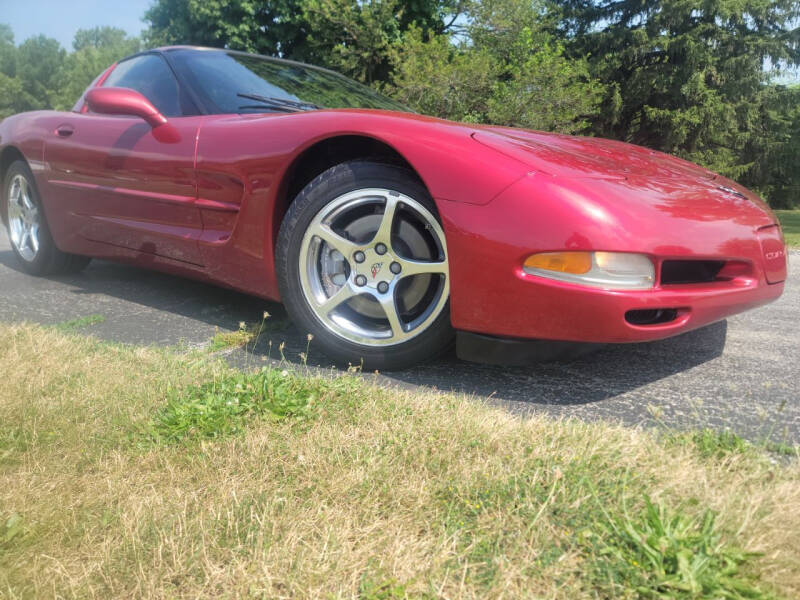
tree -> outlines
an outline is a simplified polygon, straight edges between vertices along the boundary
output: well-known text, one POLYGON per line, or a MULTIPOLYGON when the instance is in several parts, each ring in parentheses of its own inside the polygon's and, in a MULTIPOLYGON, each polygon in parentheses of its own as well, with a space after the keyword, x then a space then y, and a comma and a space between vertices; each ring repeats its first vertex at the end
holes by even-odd
POLYGON ((14 43, 14 35, 11 27, 6 24, 0 24, 0 72, 8 76, 16 76, 16 47, 14 43))
POLYGON ((301 11, 296 2, 289 0, 157 0, 143 16, 150 25, 144 36, 148 45, 187 44, 227 48, 270 55, 290 57, 301 60, 307 58, 307 33, 300 18, 301 11))
POLYGON ((17 49, 15 45, 13 32, 7 24, 0 24, 0 119, 13 114, 31 109, 36 103, 35 99, 24 90, 22 81, 16 77, 17 71, 17 49))
POLYGON ((23 88, 22 82, 18 79, 14 77, 10 77, 3 73, 0 73, 0 119, 21 112, 31 110, 37 101, 27 93, 23 88))
POLYGON ((227 48, 284 57, 330 67, 366 82, 386 81, 391 69, 390 55, 392 46, 399 42, 404 32, 414 25, 435 34, 444 32, 464 3, 456 0, 295 0, 157 0, 144 16, 150 25, 146 33, 148 45, 188 44, 227 48))
POLYGON ((743 153, 741 159, 748 167, 740 180, 746 185, 758 189, 770 200, 770 204, 776 208, 792 208, 800 197, 800 85, 789 87, 781 85, 770 85, 765 87, 760 96, 760 103, 755 110, 758 117, 754 123, 743 153))
POLYGON ((420 112, 448 119, 477 122, 486 121, 489 110, 489 102, 498 73, 498 67, 492 55, 484 49, 471 49, 455 44, 448 35, 433 36, 427 39, 421 29, 416 28, 409 31, 393 54, 394 72, 392 84, 386 87, 386 91, 405 104, 420 112))
POLYGON ((76 32, 73 44, 74 51, 65 57, 56 81, 56 90, 51 96, 52 106, 58 110, 70 110, 85 89, 96 77, 116 61, 140 50, 142 44, 138 38, 128 36, 124 30, 111 27, 97 27, 90 29, 81 29, 76 32))
POLYGON ((367 83, 384 80, 388 77, 390 48, 401 38, 401 17, 403 13, 400 3, 395 0, 388 0, 373 2, 360 2, 353 0, 305 0, 301 3, 303 20, 308 24, 309 32, 308 42, 315 55, 320 57, 319 62, 367 83))
POLYGON ((558 30, 573 57, 588 57, 592 74, 606 84, 608 109, 594 122, 592 129, 596 134, 629 141, 683 156, 734 177, 744 177, 751 168, 745 150, 761 119, 759 112, 764 104, 765 82, 769 77, 765 65, 797 64, 800 59, 799 32, 793 26, 800 16, 800 4, 795 0, 717 0, 701 3, 678 0, 554 0, 561 10, 558 30))
POLYGON ((469 23, 460 42, 443 35, 426 37, 424 32, 412 29, 395 52, 395 72, 393 85, 389 88, 397 97, 417 110, 447 118, 565 132, 578 132, 587 128, 592 117, 598 113, 604 87, 589 76, 588 63, 583 59, 571 59, 564 55, 564 46, 547 29, 547 14, 543 4, 513 0, 488 0, 474 3, 468 7, 469 23))
POLYGON ((22 91, 32 100, 31 106, 27 107, 28 110, 37 109, 51 108, 51 99, 57 92, 57 78, 63 63, 66 53, 60 45, 57 40, 40 35, 25 40, 17 49, 16 56, 16 77, 20 83, 22 91))
POLYGON ((464 3, 451 0, 415 0, 404 2, 397 0, 300 0, 303 21, 308 25, 308 38, 311 60, 368 83, 388 81, 391 77, 393 49, 402 41, 403 34, 413 28, 421 30, 426 38, 445 33, 464 9, 464 3))

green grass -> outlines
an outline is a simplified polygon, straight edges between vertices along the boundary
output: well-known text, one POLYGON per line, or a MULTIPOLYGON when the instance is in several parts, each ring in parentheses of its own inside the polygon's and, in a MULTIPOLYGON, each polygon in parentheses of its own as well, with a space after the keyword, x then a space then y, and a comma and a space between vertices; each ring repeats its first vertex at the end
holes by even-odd
POLYGON ((636 513, 609 516, 599 522, 599 534, 587 530, 584 549, 592 559, 592 566, 598 589, 605 589, 611 597, 634 590, 639 596, 647 598, 755 598, 768 596, 741 574, 740 567, 748 561, 748 553, 724 543, 715 526, 716 515, 710 510, 695 517, 690 517, 678 510, 674 510, 645 498, 645 506, 636 513))
POLYGON ((66 332, 73 332, 83 328, 102 323, 106 320, 105 316, 98 314, 94 314, 86 316, 72 319, 56 324, 55 327, 60 330, 66 332))
POLYGON ((781 224, 785 239, 788 246, 796 248, 800 248, 800 210, 776 210, 775 212, 781 224))
POLYGON ((148 431, 152 440, 173 442, 191 439, 211 439, 238 433, 259 420, 277 421, 290 418, 296 421, 303 421, 315 417, 319 402, 346 402, 360 391, 352 378, 322 380, 301 376, 295 372, 279 368, 266 368, 254 373, 228 372, 209 382, 182 389, 170 389, 164 406, 157 411, 148 431))
POLYGON ((715 457, 721 459, 730 454, 746 454, 752 452, 758 452, 759 448, 729 430, 718 431, 707 428, 697 430, 688 432, 673 432, 664 439, 666 443, 686 446, 693 449, 705 458, 715 457))
POLYGON ((213 337, 209 346, 209 352, 217 352, 223 350, 245 346, 252 342, 255 344, 261 335, 270 332, 278 332, 283 331, 290 326, 290 321, 286 318, 273 318, 265 311, 262 321, 259 323, 248 324, 244 322, 239 322, 239 328, 235 331, 217 331, 213 337))
POLYGON ((113 345, 51 328, 0 325, 0 362, 6 367, 0 402, 0 596, 23 598, 399 598, 796 598, 800 593, 800 467, 795 459, 777 463, 760 448, 730 433, 707 430, 665 436, 603 423, 554 420, 540 415, 522 419, 464 397, 382 388, 366 377, 315 375, 287 366, 237 373, 209 354, 113 345))

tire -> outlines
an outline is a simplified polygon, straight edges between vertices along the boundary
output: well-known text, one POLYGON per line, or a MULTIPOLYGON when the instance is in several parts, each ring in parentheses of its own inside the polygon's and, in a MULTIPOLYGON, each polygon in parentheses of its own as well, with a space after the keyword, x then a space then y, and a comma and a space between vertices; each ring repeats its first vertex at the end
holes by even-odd
POLYGON ((78 272, 86 267, 91 259, 87 257, 61 252, 55 244, 49 230, 40 196, 36 187, 35 180, 27 164, 19 159, 10 165, 3 182, 3 196, 0 204, 3 220, 6 224, 11 247, 21 268, 30 275, 43 276, 78 272))
POLYGON ((281 225, 277 244, 276 267, 281 296, 289 314, 298 328, 314 336, 312 345, 317 345, 339 364, 386 370, 400 369, 435 357, 451 344, 454 336, 449 313, 449 273, 445 238, 433 201, 425 188, 413 173, 403 167, 362 160, 336 165, 323 172, 304 188, 293 201, 281 225))

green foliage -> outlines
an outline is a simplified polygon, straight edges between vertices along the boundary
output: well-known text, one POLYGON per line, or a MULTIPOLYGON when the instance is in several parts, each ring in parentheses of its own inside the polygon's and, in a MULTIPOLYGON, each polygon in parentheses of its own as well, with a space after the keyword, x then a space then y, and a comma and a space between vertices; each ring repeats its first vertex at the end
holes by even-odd
POLYGON ((589 59, 591 73, 607 85, 607 110, 593 122, 592 131, 599 135, 632 142, 679 155, 744 182, 786 205, 796 192, 800 166, 797 150, 797 97, 789 98, 769 82, 772 73, 764 67, 797 64, 800 60, 797 25, 800 6, 795 0, 720 0, 700 4, 683 0, 554 0, 560 22, 556 30, 567 43, 571 57, 589 59), (767 157, 776 152, 785 165, 776 169, 767 157), (785 172, 792 173, 793 183, 786 183, 785 172))
POLYGON ((0 73, 0 118, 33 109, 37 101, 24 90, 22 81, 15 77, 9 77, 4 73, 0 73))
POLYGON ((597 456, 583 456, 563 465, 555 464, 547 458, 532 457, 525 470, 510 478, 503 479, 481 476, 473 481, 454 481, 438 493, 443 519, 442 526, 454 545, 457 558, 449 567, 464 574, 465 582, 489 588, 496 584, 502 568, 496 557, 509 554, 541 520, 549 523, 548 541, 529 567, 541 573, 567 558, 582 557, 576 567, 596 598, 725 598, 729 599, 770 598, 749 576, 746 568, 755 556, 729 544, 715 524, 715 514, 709 510, 698 511, 697 502, 690 500, 685 507, 674 508, 664 501, 654 503, 647 494, 650 483, 623 468, 599 468, 597 456), (524 533, 513 527, 497 526, 498 515, 512 514, 529 527, 524 533))
POLYGON ((39 36, 28 39, 19 46, 15 47, 12 31, 5 25, 0 25, 0 118, 20 112, 43 109, 70 110, 85 89, 96 77, 117 60, 137 51, 142 47, 138 38, 129 38, 123 30, 111 27, 101 27, 77 30, 73 45, 74 51, 68 54, 55 39, 39 36))
POLYGON ((758 97, 759 104, 755 107, 751 130, 740 159, 747 166, 740 179, 744 184, 757 189, 769 199, 771 206, 778 208, 790 208, 798 203, 800 196, 800 86, 767 85, 763 87, 758 97))
POLYGON ((702 455, 708 457, 722 457, 728 454, 742 454, 747 452, 751 448, 748 442, 736 434, 728 430, 722 431, 717 431, 707 428, 696 432, 693 435, 694 444, 702 455))
POLYGON ((402 101, 419 111, 451 119, 565 132, 578 132, 587 128, 591 119, 599 113, 604 87, 590 77, 587 60, 566 58, 563 44, 545 29, 546 17, 543 6, 537 3, 522 3, 517 0, 493 0, 474 4, 470 8, 470 24, 460 42, 446 35, 430 36, 420 29, 411 29, 394 52, 395 75, 389 90, 402 101))
POLYGON ((50 107, 57 79, 66 54, 58 42, 54 39, 40 35, 26 40, 16 50, 16 78, 20 81, 24 93, 33 100, 31 109, 41 109, 50 107))
POLYGON ((308 41, 316 56, 322 57, 324 64, 365 82, 385 79, 388 73, 390 48, 401 38, 401 4, 395 0, 375 2, 359 2, 352 0, 305 0, 300 3, 304 22, 308 25, 310 33, 308 41))
POLYGON ((394 83, 387 90, 402 102, 420 112, 454 120, 483 121, 488 113, 488 100, 492 95, 496 68, 493 57, 483 49, 461 49, 454 45, 448 36, 437 36, 426 41, 422 30, 414 28, 405 35, 402 45, 396 50, 394 83))
POLYGON ((754 451, 754 447, 738 435, 728 430, 718 431, 708 428, 704 428, 695 431, 675 433, 666 438, 666 443, 682 446, 687 446, 693 449, 704 458, 716 458, 720 459, 732 454, 745 454, 754 451))
POLYGON ((781 224, 784 235, 787 245, 794 247, 800 247, 800 210, 784 210, 780 211, 775 211, 781 224))
POLYGON ((71 319, 63 322, 56 325, 56 328, 64 332, 70 332, 97 324, 103 323, 106 319, 105 316, 98 314, 92 314, 87 316, 71 319))
POLYGON ((679 511, 669 509, 663 504, 655 504, 646 496, 645 507, 637 514, 629 515, 626 510, 622 514, 608 515, 598 522, 599 535, 588 532, 583 536, 582 548, 590 557, 597 589, 606 590, 610 597, 668 598, 725 598, 729 599, 768 598, 740 569, 752 555, 722 542, 721 536, 715 527, 715 514, 709 510, 697 517, 691 517, 679 511))
POLYGON ((380 569, 377 569, 381 577, 377 577, 375 573, 369 572, 364 573, 360 582, 358 597, 361 600, 401 600, 409 597, 409 591, 405 585, 397 581, 393 578, 384 576, 380 573, 380 569))
POLYGON ((446 29, 445 20, 459 3, 454 0, 374 0, 366 3, 356 0, 157 0, 144 16, 150 25, 145 37, 149 45, 189 44, 228 48, 290 58, 329 67, 365 82, 384 81, 389 76, 391 48, 400 40, 402 33, 415 24, 427 31, 439 33, 446 29))
POLYGON ((271 55, 280 55, 301 58, 307 57, 306 33, 298 17, 296 2, 284 0, 157 0, 144 15, 145 20, 151 24, 145 36, 148 47, 172 44, 189 44, 228 48, 271 55))
POLYGON ((18 513, 14 513, 4 519, 0 518, 0 551, 2 551, 4 546, 8 546, 15 538, 19 539, 24 532, 22 517, 18 513))
POLYGON ((149 427, 149 437, 158 442, 176 442, 191 439, 211 439, 239 433, 253 420, 260 419, 279 421, 292 418, 295 422, 314 418, 323 403, 339 396, 348 396, 355 388, 352 380, 312 378, 283 369, 266 368, 256 373, 231 372, 211 382, 185 389, 174 389, 170 391, 165 405, 157 413, 149 427))
POLYGON ((100 27, 86 30, 77 30, 73 44, 74 51, 65 58, 56 83, 57 91, 53 98, 53 107, 58 110, 70 110, 87 86, 108 67, 116 61, 141 50, 141 43, 139 38, 129 38, 123 30, 111 27, 100 27))

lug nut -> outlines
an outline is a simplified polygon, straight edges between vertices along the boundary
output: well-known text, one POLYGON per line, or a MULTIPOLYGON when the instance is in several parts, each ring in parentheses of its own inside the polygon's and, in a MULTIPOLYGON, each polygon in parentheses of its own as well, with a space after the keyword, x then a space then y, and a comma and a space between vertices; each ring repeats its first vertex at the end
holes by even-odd
POLYGON ((398 274, 401 272, 402 268, 399 262, 392 262, 390 265, 390 271, 394 274, 398 274))
POLYGON ((378 243, 375 247, 375 252, 380 255, 386 254, 387 250, 387 249, 386 245, 382 243, 378 243))
POLYGON ((356 251, 353 256, 354 260, 358 263, 360 263, 364 262, 365 258, 365 254, 361 251, 356 251))
POLYGON ((355 281, 356 285, 361 286, 362 286, 366 285, 367 281, 366 277, 363 275, 357 275, 355 279, 355 281))
POLYGON ((380 293, 385 293, 387 292, 389 288, 389 284, 383 281, 378 284, 377 288, 380 293))

